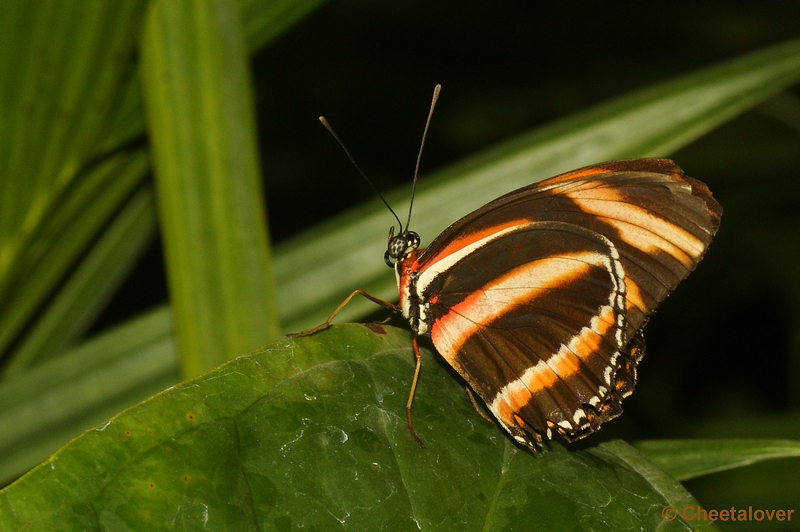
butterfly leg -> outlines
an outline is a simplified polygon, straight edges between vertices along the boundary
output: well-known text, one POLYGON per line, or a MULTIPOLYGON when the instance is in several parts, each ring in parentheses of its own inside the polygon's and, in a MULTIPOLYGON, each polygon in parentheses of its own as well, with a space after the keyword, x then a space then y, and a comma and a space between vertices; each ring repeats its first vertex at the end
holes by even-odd
POLYGON ((470 387, 468 385, 465 390, 474 408, 479 415, 487 421, 493 425, 498 426, 495 420, 487 415, 484 411, 478 404, 474 397, 474 395, 470 387))
POLYGON ((411 410, 413 400, 421 367, 421 356, 418 345, 418 338, 414 334, 412 342, 413 351, 415 356, 416 362, 414 375, 406 407, 407 411, 407 422, 409 430, 412 436, 417 442, 421 448, 425 448, 425 444, 423 442, 418 436, 413 428, 411 410))
POLYGON ((298 337, 309 336, 314 334, 329 327, 336 315, 350 302, 352 298, 359 294, 381 306, 395 312, 400 312, 401 310, 398 306, 380 299, 358 288, 342 301, 325 322, 311 329, 295 333, 286 334, 287 337, 298 337))

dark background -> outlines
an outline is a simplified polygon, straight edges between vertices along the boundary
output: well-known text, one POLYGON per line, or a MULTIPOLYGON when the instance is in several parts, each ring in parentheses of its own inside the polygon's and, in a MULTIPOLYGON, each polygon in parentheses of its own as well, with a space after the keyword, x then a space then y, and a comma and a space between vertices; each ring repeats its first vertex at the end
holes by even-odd
MULTIPOLYGON (((272 237, 277 243, 373 195, 316 118, 325 113, 365 171, 382 191, 409 185, 433 86, 441 82, 443 89, 423 159, 423 175, 512 136, 640 88, 800 36, 800 10, 795 2, 528 2, 422 1, 390 2, 355 0, 330 2, 252 59, 264 176, 272 237)), ((724 208, 721 230, 701 266, 660 308, 646 329, 648 353, 641 365, 638 391, 624 403, 626 414, 590 439, 589 445, 609 438, 758 437, 800 439, 800 207, 800 90, 796 87, 670 156, 690 175, 707 183, 724 208)), ((734 504, 800 509, 800 463, 786 460, 697 480, 687 485, 707 508, 727 508, 734 504)), ((150 251, 94 329, 99 330, 168 298, 158 242, 150 251)), ((376 238, 385 238, 385 227, 376 227, 376 238)))

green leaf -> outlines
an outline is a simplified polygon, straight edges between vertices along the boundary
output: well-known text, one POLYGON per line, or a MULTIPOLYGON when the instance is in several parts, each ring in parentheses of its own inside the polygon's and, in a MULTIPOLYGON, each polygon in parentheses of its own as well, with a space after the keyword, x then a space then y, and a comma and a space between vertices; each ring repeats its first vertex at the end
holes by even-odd
POLYGON ((621 443, 571 452, 557 444, 537 455, 516 447, 499 429, 477 416, 460 383, 426 351, 414 406, 415 427, 428 446, 422 451, 407 431, 404 406, 414 366, 408 331, 378 326, 345 325, 332 328, 310 337, 281 340, 156 396, 81 436, 0 494, 0 529, 11 529, 24 525, 41 528, 152 530, 157 528, 261 530, 269 529, 366 530, 531 530, 606 530, 671 528, 684 530, 713 528, 702 523, 664 522, 661 512, 666 505, 698 505, 680 486, 634 450, 621 443))
MULTIPOLYGON (((155 207, 150 199, 144 209, 131 195, 149 172, 148 153, 135 141, 145 133, 138 72, 133 58, 147 1, 92 2, 8 0, 0 3, 0 143, 0 359, 9 362, 0 384, 0 478, 4 483, 33 466, 78 433, 176 381, 177 362, 172 341, 173 330, 166 306, 155 314, 164 318, 149 321, 147 328, 156 328, 164 351, 139 342, 139 321, 131 321, 95 341, 63 354, 63 362, 47 362, 30 376, 13 375, 81 332, 111 287, 132 265, 144 242, 151 238, 155 207), (112 354, 120 371, 102 366, 112 354), (158 356, 168 368, 153 369, 153 356, 158 356), (134 221, 123 205, 136 203, 134 221), (96 350, 105 338, 113 338, 112 345, 96 350), (115 218, 103 237, 97 236, 115 218), (41 168, 47 157, 47 172, 41 168)), ((245 18, 250 51, 281 34, 320 3, 301 0, 247 0, 245 18)))
POLYGON ((61 353, 66 346, 84 332, 104 306, 115 290, 122 282, 155 237, 156 225, 153 194, 150 187, 145 187, 133 196, 76 269, 32 329, 26 334, 19 347, 15 349, 10 361, 4 372, 4 378, 8 378, 41 361, 61 353))
MULTIPOLYGON (((131 148, 132 142, 145 133, 138 74, 133 61, 147 0, 95 2, 9 0, 0 3, 0 127, 0 343, 0 356, 7 356, 6 351, 83 252, 148 174, 147 154, 140 148, 131 148)), ((320 4, 320 0, 242 0, 248 50, 252 51, 276 38, 320 4)), ((131 257, 143 236, 139 234, 123 254, 131 257)), ((88 310, 76 308, 76 315, 88 310)))
POLYGON ((168 310, 158 310, 129 321, 124 325, 95 338, 53 360, 43 363, 15 378, 0 381, 0 484, 5 484, 29 469, 87 428, 99 424, 121 410, 154 394, 178 381, 177 358, 168 310))
POLYGON ((621 440, 602 443, 601 447, 613 453, 650 482, 651 486, 667 500, 672 507, 681 509, 690 506, 696 506, 697 503, 676 480, 645 455, 621 440))
POLYGON ((128 81, 144 0, 124 0, 110 3, 57 1, 48 3, 12 0, 2 3, 0 21, 3 49, 0 60, 0 233, 0 353, 6 349, 81 252, 144 176, 146 167, 141 153, 120 153, 104 160, 98 149, 109 130, 112 111, 121 87, 128 81))
MULTIPOLYGON (((567 170, 604 160, 629 157, 664 156, 800 80, 800 40, 786 43, 628 95, 531 132, 421 180, 414 203, 413 229, 423 237, 423 245, 455 220, 483 205, 488 200, 520 187, 567 170)), ((392 220, 384 206, 375 201, 320 226, 277 248, 275 264, 279 306, 285 331, 305 330, 325 320, 329 312, 354 288, 364 289, 378 297, 389 300, 397 297, 394 277, 380 259, 385 251, 385 233, 392 220)), ((356 319, 372 309, 368 301, 355 301, 339 315, 343 321, 356 319)), ((401 205, 408 201, 408 188, 386 196, 391 204, 401 205)), ((441 98, 448 97, 444 86, 441 98)))
POLYGON ((658 440, 636 442, 634 446, 674 477, 682 481, 718 472, 746 466, 766 460, 790 457, 800 457, 800 442, 788 440, 750 439, 727 439, 723 440, 658 440))
POLYGON ((270 43, 324 3, 327 0, 241 0, 241 18, 248 49, 252 52, 270 43))
POLYGON ((189 377, 216 366, 237 355, 278 337, 272 268, 256 144, 249 67, 235 4, 231 1, 153 0, 145 23, 141 68, 152 149, 171 300, 184 376, 189 377))
POLYGON ((52 198, 55 204, 36 221, 36 229, 27 235, 25 228, 3 243, 1 254, 8 252, 9 268, 0 274, 0 351, 6 349, 25 324, 38 309, 43 300, 55 287, 65 273, 74 263, 81 252, 96 235, 107 219, 113 215, 120 204, 126 200, 147 170, 145 151, 138 150, 128 153, 122 153, 101 162, 73 184, 69 196, 52 198))

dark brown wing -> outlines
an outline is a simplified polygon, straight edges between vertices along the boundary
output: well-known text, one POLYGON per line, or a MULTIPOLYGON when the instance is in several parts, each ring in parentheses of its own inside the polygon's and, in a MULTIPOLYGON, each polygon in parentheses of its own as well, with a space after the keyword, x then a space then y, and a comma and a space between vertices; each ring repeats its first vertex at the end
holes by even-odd
POLYGON ((456 222, 439 235, 418 260, 420 267, 424 269, 463 246, 475 237, 521 220, 566 222, 590 229, 608 238, 617 248, 625 273, 627 300, 627 337, 631 338, 670 291, 696 267, 719 226, 722 208, 713 198, 705 184, 686 176, 672 161, 665 159, 635 159, 604 163, 569 172, 504 195, 456 222))
POLYGON ((621 412, 620 401, 633 390, 644 343, 640 330, 656 306, 698 264, 719 224, 721 209, 703 184, 685 176, 672 162, 655 158, 602 164, 571 172, 503 196, 459 221, 443 232, 416 261, 417 291, 434 345, 484 400, 501 423, 519 441, 529 445, 556 430, 569 440, 583 437, 621 412))
POLYGON ((506 430, 521 443, 538 442, 554 429, 570 439, 597 427, 612 404, 619 411, 615 393, 625 327, 625 301, 623 272, 616 251, 608 239, 581 227, 561 222, 530 222, 485 240, 467 256, 441 271, 426 270, 419 276, 417 287, 432 320, 431 337, 437 349, 483 399, 506 430))

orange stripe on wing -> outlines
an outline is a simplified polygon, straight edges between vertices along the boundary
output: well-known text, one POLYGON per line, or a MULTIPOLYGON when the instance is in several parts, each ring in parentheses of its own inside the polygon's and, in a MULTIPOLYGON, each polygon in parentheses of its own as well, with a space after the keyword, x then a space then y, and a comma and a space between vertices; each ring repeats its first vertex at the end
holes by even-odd
MULTIPOLYGON (((533 398, 532 391, 523 383, 524 375, 522 379, 515 381, 504 387, 489 406, 490 409, 500 421, 509 426, 518 425, 515 413, 521 411, 533 398)), ((526 375, 536 373, 539 379, 548 386, 553 385, 559 378, 544 362, 540 361, 537 365, 526 371, 526 375)))
POLYGON ((647 313, 649 309, 646 306, 642 297, 641 291, 638 285, 630 277, 626 277, 624 281, 626 286, 626 309, 629 310, 635 307, 644 313, 647 313))
POLYGON ((518 381, 532 393, 538 393, 551 386, 558 378, 566 379, 575 375, 581 370, 580 359, 586 360, 599 350, 604 336, 618 325, 617 317, 613 309, 605 305, 601 310, 599 315, 593 318, 590 328, 585 327, 554 355, 542 362, 528 369, 518 381))
POLYGON ((618 230, 621 240, 651 255, 660 250, 667 253, 690 269, 702 255, 706 246, 699 238, 683 228, 640 207, 628 203, 627 198, 618 191, 606 186, 599 186, 565 193, 583 212, 597 216, 618 230))
POLYGON ((612 307, 605 306, 600 309, 600 314, 594 317, 589 328, 583 328, 579 334, 572 338, 568 346, 568 350, 582 359, 586 359, 594 353, 597 352, 601 345, 603 337, 618 323, 617 316, 612 307))
MULTIPOLYGON (((535 395, 545 392, 560 380, 564 381, 578 374, 581 369, 580 360, 587 360, 599 352, 604 337, 612 337, 619 349, 622 338, 615 333, 622 329, 623 322, 611 306, 605 306, 600 309, 600 313, 592 319, 590 327, 585 327, 555 354, 545 361, 540 361, 535 365, 527 369, 521 377, 505 386, 495 397, 490 408, 501 421, 513 426, 516 414, 535 399, 535 395)), ((577 424, 584 415, 582 411, 578 411, 572 421, 577 424)))
POLYGON ((601 254, 590 252, 577 252, 528 263, 512 270, 488 283, 451 308, 448 313, 435 321, 431 330, 431 338, 437 349, 450 364, 458 369, 457 356, 464 342, 477 331, 524 303, 551 289, 560 287, 585 275, 593 267, 604 264, 606 258, 601 254))
POLYGON ((467 233, 455 239, 432 258, 426 266, 428 268, 452 254, 460 251, 467 247, 477 243, 483 240, 490 240, 492 236, 505 230, 529 225, 533 221, 529 219, 523 218, 501 223, 495 224, 483 230, 467 233))
POLYGON ((538 186, 547 186, 553 184, 577 179, 587 177, 596 177, 611 172, 612 168, 602 165, 595 165, 592 166, 572 171, 545 180, 540 182, 538 186))

